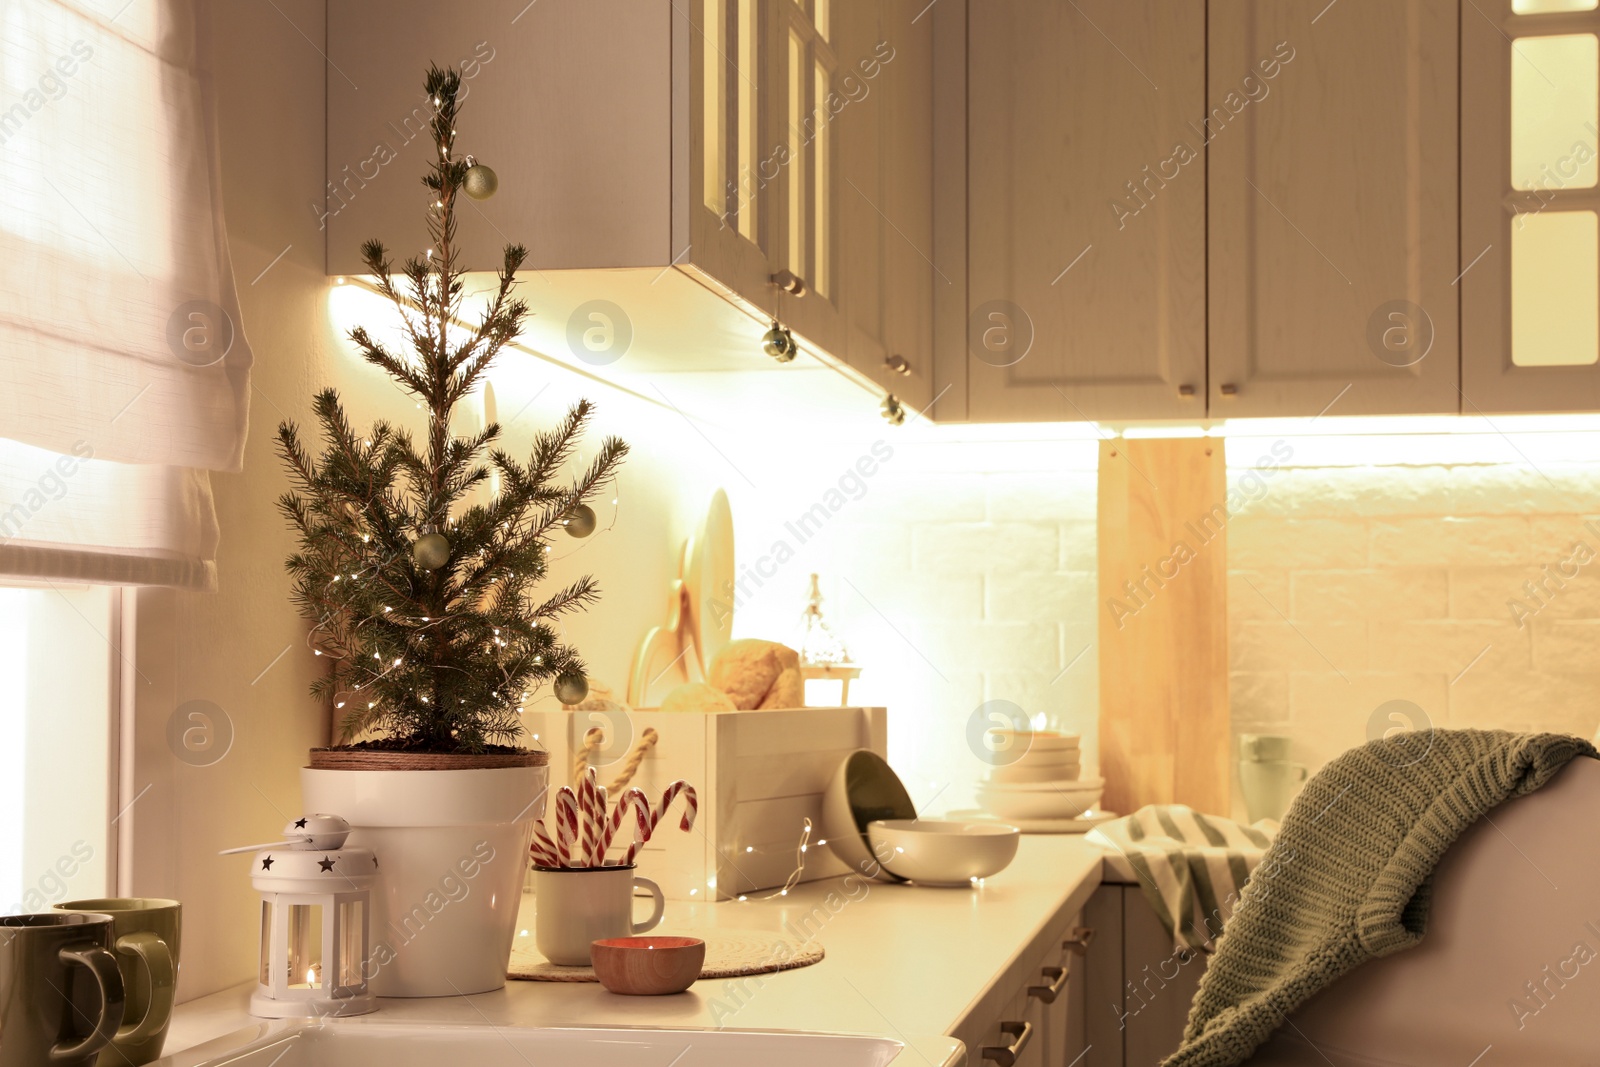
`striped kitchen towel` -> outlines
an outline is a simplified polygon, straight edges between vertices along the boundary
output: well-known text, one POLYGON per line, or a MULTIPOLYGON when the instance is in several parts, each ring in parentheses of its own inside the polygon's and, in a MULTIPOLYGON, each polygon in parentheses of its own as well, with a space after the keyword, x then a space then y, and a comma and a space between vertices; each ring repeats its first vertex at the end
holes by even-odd
POLYGON ((1101 824, 1085 835, 1087 840, 1112 853, 1115 865, 1129 868, 1140 885, 1144 895, 1179 949, 1208 951, 1234 910, 1243 886, 1271 842, 1270 825, 1247 826, 1226 818, 1203 815, 1182 804, 1144 806, 1133 814, 1101 824))

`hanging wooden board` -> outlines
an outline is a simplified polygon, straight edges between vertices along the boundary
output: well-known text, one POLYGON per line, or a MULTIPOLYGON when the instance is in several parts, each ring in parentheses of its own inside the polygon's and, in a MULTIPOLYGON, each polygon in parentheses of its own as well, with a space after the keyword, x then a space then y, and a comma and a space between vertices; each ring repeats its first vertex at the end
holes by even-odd
POLYGON ((1202 812, 1228 815, 1231 803, 1227 638, 1227 492, 1222 440, 1209 438, 1111 440, 1100 442, 1098 478, 1100 762, 1106 785, 1104 807, 1128 813, 1150 803, 1184 803, 1202 812))

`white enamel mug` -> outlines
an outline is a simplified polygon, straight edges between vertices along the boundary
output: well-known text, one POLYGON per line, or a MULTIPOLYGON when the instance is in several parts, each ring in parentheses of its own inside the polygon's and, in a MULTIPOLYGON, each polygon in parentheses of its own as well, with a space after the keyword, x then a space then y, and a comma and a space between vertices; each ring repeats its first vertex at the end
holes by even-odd
POLYGON ((585 868, 558 868, 535 866, 534 885, 536 916, 536 947, 552 963, 564 966, 590 966, 590 946, 594 940, 629 936, 653 930, 664 915, 664 895, 657 883, 636 875, 634 865, 585 868), (652 914, 642 922, 633 921, 634 887, 646 889, 654 899, 652 914))

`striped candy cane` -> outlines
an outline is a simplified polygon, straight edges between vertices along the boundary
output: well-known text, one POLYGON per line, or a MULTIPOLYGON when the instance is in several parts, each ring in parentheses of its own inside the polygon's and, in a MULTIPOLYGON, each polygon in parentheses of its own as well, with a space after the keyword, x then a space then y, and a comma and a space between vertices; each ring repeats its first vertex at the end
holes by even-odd
POLYGON ((603 856, 609 852, 615 837, 629 813, 641 805, 646 816, 645 820, 647 825, 650 806, 647 796, 639 789, 635 787, 627 791, 618 797, 616 805, 607 822, 601 851, 603 856))
POLYGON ((653 813, 650 827, 652 831, 678 796, 682 795, 686 803, 686 808, 680 822, 680 829, 686 833, 692 829, 697 815, 698 807, 697 794, 693 786, 682 780, 674 781, 666 790, 659 806, 653 813))
POLYGON ((536 862, 543 866, 557 867, 562 865, 558 857, 557 846, 551 838, 542 819, 535 823, 532 850, 536 862))
POLYGON ((577 795, 581 828, 578 866, 591 866, 595 864, 593 857, 598 846, 600 826, 604 819, 604 810, 600 803, 598 780, 596 771, 590 766, 579 781, 577 795))
POLYGON ((557 822, 558 866, 565 867, 572 866, 573 849, 578 835, 578 805, 576 795, 570 787, 561 786, 555 796, 555 810, 557 822))
POLYGON ((623 862, 624 867, 633 865, 638 853, 651 834, 655 822, 647 796, 639 789, 630 790, 626 798, 634 814, 634 836, 623 862))

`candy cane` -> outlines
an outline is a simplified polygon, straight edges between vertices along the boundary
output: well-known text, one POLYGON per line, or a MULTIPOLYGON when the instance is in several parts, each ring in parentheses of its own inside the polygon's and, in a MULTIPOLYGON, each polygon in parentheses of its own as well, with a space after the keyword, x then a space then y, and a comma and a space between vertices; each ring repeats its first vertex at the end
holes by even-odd
POLYGON ((618 797, 616 806, 609 819, 606 829, 604 843, 602 849, 602 856, 610 850, 613 841, 630 810, 642 815, 646 828, 649 824, 650 804, 648 798, 641 789, 634 787, 618 797))
POLYGON ((648 799, 641 790, 630 790, 627 799, 635 814, 635 823, 633 840, 622 862, 622 866, 630 866, 634 864, 637 854, 651 835, 655 822, 648 799))
POLYGON ((582 836, 580 848, 580 866, 597 866, 597 861, 594 857, 599 845, 602 827, 605 821, 604 799, 598 784, 597 772, 591 766, 580 781, 578 791, 582 829, 582 836))
POLYGON ((666 789, 659 807, 652 814, 651 831, 666 813, 671 804, 680 794, 685 798, 686 808, 680 822, 680 829, 686 833, 693 828, 698 809, 697 794, 693 786, 682 780, 677 780, 666 789))
POLYGON ((563 867, 572 866, 571 860, 574 843, 578 835, 577 797, 570 787, 562 786, 557 791, 555 797, 555 812, 557 821, 559 866, 563 867))
POLYGON ((551 839, 542 819, 535 823, 534 832, 535 836, 532 845, 532 851, 537 861, 543 866, 558 867, 562 865, 558 857, 557 846, 551 839))

